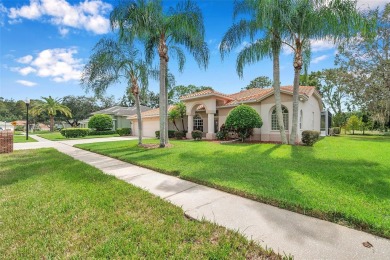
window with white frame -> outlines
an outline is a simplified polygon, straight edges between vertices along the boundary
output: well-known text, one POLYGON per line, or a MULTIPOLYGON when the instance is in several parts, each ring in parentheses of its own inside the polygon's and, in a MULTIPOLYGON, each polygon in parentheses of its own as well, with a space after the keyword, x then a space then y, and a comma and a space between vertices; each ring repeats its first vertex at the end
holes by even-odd
POLYGON ((198 114, 194 116, 193 121, 194 129, 192 130, 198 130, 203 132, 203 121, 202 116, 201 118, 198 114))
MULTIPOLYGON (((276 107, 274 107, 274 108, 271 115, 271 130, 279 130, 279 126, 277 118, 276 107)), ((288 121, 289 123, 288 116, 288 111, 286 107, 284 106, 282 106, 282 113, 285 130, 288 130, 289 128, 289 126, 288 121)))

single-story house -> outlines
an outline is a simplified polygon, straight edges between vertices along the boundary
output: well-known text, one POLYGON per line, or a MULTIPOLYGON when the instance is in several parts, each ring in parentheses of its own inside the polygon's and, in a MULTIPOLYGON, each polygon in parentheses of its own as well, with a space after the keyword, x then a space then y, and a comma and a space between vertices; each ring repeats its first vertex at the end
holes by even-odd
MULTIPOLYGON (((135 106, 131 107, 114 106, 109 108, 108 108, 98 111, 92 113, 92 115, 101 114, 106 114, 111 116, 113 120, 113 126, 112 130, 115 130, 119 128, 135 128, 131 126, 131 120, 130 122, 127 118, 130 116, 136 115, 137 111, 135 106)), ((83 128, 88 128, 89 117, 88 119, 80 121, 80 127, 83 128)), ((141 104, 141 112, 147 111, 152 109, 150 107, 142 106, 141 104)))
MULTIPOLYGON (((254 129, 252 140, 256 140, 268 142, 280 142, 280 133, 278 127, 276 114, 274 92, 273 88, 262 89, 258 88, 247 90, 243 90, 237 93, 231 94, 225 94, 212 90, 206 90, 194 93, 181 97, 186 106, 186 129, 188 129, 187 138, 191 138, 191 132, 194 130, 202 130, 206 139, 216 139, 215 134, 225 122, 230 111, 235 107, 241 104, 245 104, 254 108, 262 118, 263 126, 258 129, 254 129)), ((318 91, 313 86, 300 86, 299 91, 299 120, 297 141, 301 141, 301 132, 304 130, 313 130, 320 131, 322 110, 323 110, 322 99, 318 91)), ((281 88, 281 96, 283 117, 287 136, 288 137, 291 130, 292 122, 293 100, 293 86, 285 86, 281 88)), ((143 119, 144 136, 155 136, 154 132, 159 130, 159 109, 154 109, 142 113, 143 119)), ((133 124, 133 134, 137 135, 136 126, 137 115, 129 117, 133 124)), ((176 130, 170 121, 169 130, 176 130)))

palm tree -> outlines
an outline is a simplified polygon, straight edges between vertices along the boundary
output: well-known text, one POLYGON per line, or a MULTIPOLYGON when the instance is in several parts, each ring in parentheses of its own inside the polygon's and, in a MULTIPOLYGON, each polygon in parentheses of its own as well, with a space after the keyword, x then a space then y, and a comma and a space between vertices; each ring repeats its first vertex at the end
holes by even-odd
POLYGON ((297 134, 298 122, 299 77, 304 66, 307 66, 310 59, 310 40, 330 40, 337 44, 340 40, 354 36, 359 30, 363 29, 365 34, 370 28, 371 23, 366 22, 356 8, 356 1, 350 0, 286 0, 286 7, 280 10, 280 14, 281 22, 287 31, 288 35, 283 43, 291 47, 294 53, 294 58, 293 62, 294 72, 293 97, 293 120, 290 138, 290 143, 295 144, 297 134))
POLYGON ((282 143, 286 145, 287 141, 283 119, 281 103, 280 84, 280 70, 279 59, 284 29, 281 23, 280 13, 279 9, 283 8, 282 2, 273 0, 243 0, 235 3, 234 8, 234 18, 241 14, 249 15, 250 20, 241 19, 239 22, 232 25, 225 34, 221 42, 220 47, 221 57, 230 52, 244 41, 248 36, 251 42, 244 47, 238 54, 236 65, 236 69, 239 76, 243 78, 243 69, 245 65, 257 62, 267 57, 272 58, 273 64, 273 85, 277 116, 282 143), (260 34, 259 38, 255 39, 255 36, 260 34))
POLYGON ((118 41, 103 38, 99 41, 94 48, 90 60, 84 69, 81 80, 81 84, 84 85, 87 90, 92 89, 97 96, 101 96, 111 84, 118 83, 123 78, 127 79, 128 90, 134 95, 137 113, 138 123, 138 143, 142 145, 142 121, 140 103, 140 93, 145 91, 147 89, 148 83, 149 70, 147 64, 139 58, 140 52, 130 43, 126 41, 118 41))
POLYGON ((50 131, 53 132, 54 130, 54 118, 57 113, 58 112, 68 117, 71 117, 71 111, 67 106, 60 104, 61 100, 59 99, 54 99, 50 96, 48 97, 40 97, 44 100, 43 101, 38 103, 31 109, 31 113, 33 116, 37 116, 43 113, 49 114, 48 115, 50 119, 50 131))
POLYGON ((179 69, 182 72, 185 61, 185 56, 181 46, 185 47, 192 55, 200 66, 207 67, 209 57, 209 53, 207 45, 204 41, 204 31, 203 17, 200 8, 193 2, 189 0, 179 2, 175 7, 170 7, 166 13, 163 9, 161 0, 135 0, 133 1, 126 1, 115 7, 111 14, 110 19, 112 28, 119 28, 119 34, 121 38, 136 38, 144 41, 147 60, 151 63, 156 53, 159 55, 160 63, 159 71, 160 91, 160 134, 160 147, 165 147, 168 142, 168 119, 167 111, 168 101, 166 88, 169 55, 178 59, 179 69))

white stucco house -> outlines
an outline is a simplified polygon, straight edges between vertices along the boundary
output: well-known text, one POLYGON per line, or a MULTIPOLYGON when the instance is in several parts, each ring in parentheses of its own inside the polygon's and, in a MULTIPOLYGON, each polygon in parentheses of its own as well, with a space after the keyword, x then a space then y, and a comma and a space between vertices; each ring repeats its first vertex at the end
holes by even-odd
MULTIPOLYGON (((243 90, 237 93, 229 94, 225 94, 212 90, 206 90, 181 97, 181 100, 185 103, 187 116, 185 125, 185 129, 188 129, 187 137, 191 139, 191 132, 194 130, 202 130, 206 139, 216 139, 215 134, 225 122, 230 111, 235 107, 241 104, 245 104, 254 108, 259 114, 263 121, 263 126, 258 129, 254 129, 254 133, 251 139, 267 142, 280 142, 280 135, 276 115, 275 106, 274 91, 272 88, 264 89, 255 88, 248 90, 243 90)), ((322 99, 315 87, 309 86, 300 86, 299 91, 299 121, 297 142, 301 141, 301 132, 304 130, 321 130, 321 123, 322 99)), ((281 88, 281 96, 284 121, 287 137, 291 131, 292 121, 293 99, 293 86, 285 86, 281 88)), ((142 113, 143 119, 144 136, 155 137, 155 131, 159 130, 159 109, 154 109, 142 113)), ((132 122, 133 130, 133 134, 137 136, 137 115, 128 117, 132 122)), ((169 130, 175 130, 171 121, 169 124, 169 130)))

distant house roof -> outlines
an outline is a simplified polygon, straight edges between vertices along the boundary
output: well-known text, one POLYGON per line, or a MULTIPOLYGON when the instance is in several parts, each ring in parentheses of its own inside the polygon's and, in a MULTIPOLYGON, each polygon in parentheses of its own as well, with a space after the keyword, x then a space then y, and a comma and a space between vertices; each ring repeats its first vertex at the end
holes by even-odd
MULTIPOLYGON (((141 113, 141 117, 144 118, 160 117, 159 116, 159 108, 155 108, 141 113)), ((137 119, 137 114, 134 115, 130 116, 129 115, 128 119, 137 119)), ((172 110, 175 106, 173 105, 169 105, 168 108, 168 112, 172 110)))
MULTIPOLYGON (((117 116, 128 116, 135 115, 137 112, 136 107, 126 107, 118 106, 115 106, 108 108, 98 111, 92 113, 93 115, 96 114, 105 114, 117 116)), ((141 112, 147 111, 152 109, 152 108, 144 106, 141 105, 141 112)))

